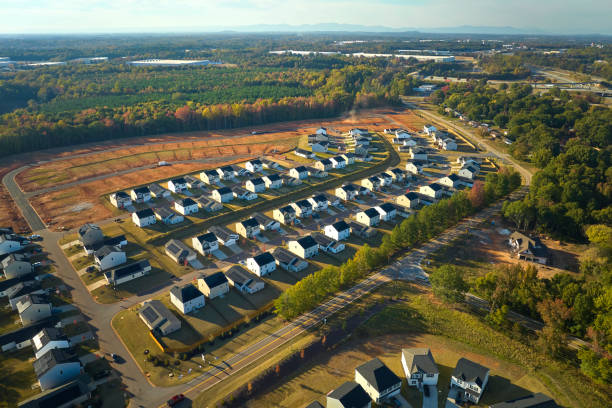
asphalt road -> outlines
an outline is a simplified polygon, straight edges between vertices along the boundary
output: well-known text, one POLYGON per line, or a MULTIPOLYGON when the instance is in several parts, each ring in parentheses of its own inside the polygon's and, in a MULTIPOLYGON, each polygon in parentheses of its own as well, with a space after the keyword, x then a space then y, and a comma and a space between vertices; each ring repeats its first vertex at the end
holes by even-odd
MULTIPOLYGON (((62 234, 48 231, 15 182, 14 177, 22 168, 6 174, 3 181, 28 222, 34 230, 44 238, 42 244, 57 269, 58 275, 72 291, 73 301, 80 309, 94 330, 100 344, 101 352, 114 353, 124 357, 126 362, 115 366, 133 397, 131 401, 132 406, 151 407, 161 405, 171 396, 177 393, 183 393, 193 399, 201 392, 209 389, 223 380, 273 352, 279 347, 298 336, 308 329, 320 323, 328 317, 384 283, 394 279, 405 279, 428 285, 427 278, 420 267, 421 262, 430 254, 459 236, 468 228, 475 226, 499 210, 501 203, 496 204, 465 220, 419 248, 408 252, 405 257, 376 274, 369 277, 348 290, 335 296, 312 311, 301 316, 279 330, 226 360, 227 365, 213 367, 188 383, 171 387, 154 387, 148 383, 133 359, 127 358, 129 354, 112 329, 110 323, 115 314, 138 303, 167 290, 169 286, 178 283, 173 281, 155 293, 130 298, 121 302, 109 305, 100 305, 94 301, 57 243, 62 234)), ((190 282, 196 272, 183 276, 180 282, 190 282)), ((448 127, 456 127, 449 123, 448 127)))

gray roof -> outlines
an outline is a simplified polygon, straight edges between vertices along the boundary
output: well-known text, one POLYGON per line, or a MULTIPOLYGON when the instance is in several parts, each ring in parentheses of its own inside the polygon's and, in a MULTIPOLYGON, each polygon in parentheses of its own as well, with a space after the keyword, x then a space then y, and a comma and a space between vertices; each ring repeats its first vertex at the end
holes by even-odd
POLYGON ((489 371, 489 369, 479 364, 465 358, 459 359, 455 368, 453 371, 452 376, 466 382, 473 382, 480 386, 482 386, 484 380, 489 371))
POLYGON ((211 232, 207 232, 207 233, 197 236, 196 239, 201 243, 214 243, 218 241, 216 236, 215 234, 211 232))
POLYGON ((257 283, 264 282, 256 276, 240 266, 235 265, 226 270, 225 274, 231 281, 240 286, 244 286, 249 287, 257 283))
POLYGON ((273 256, 268 252, 261 252, 263 253, 257 255, 252 258, 259 267, 272 263, 275 263, 275 260, 273 256))
POLYGON ((369 218, 380 217, 380 213, 374 208, 369 208, 363 211, 369 218))
POLYGON ((297 256, 291 252, 285 249, 285 248, 278 247, 276 248, 275 248, 272 254, 273 254, 274 258, 278 260, 279 262, 288 264, 297 259, 297 256))
POLYGON ((168 208, 166 207, 158 207, 160 208, 155 208, 154 211, 155 214, 162 219, 165 219, 172 216, 176 214, 168 208))
POLYGON ((144 270, 145 269, 150 267, 149 261, 145 259, 140 261, 128 264, 112 270, 109 272, 107 272, 108 276, 112 282, 114 282, 124 277, 144 270))
POLYGON ((165 245, 165 250, 177 257, 186 256, 187 256, 190 251, 191 253, 191 250, 181 241, 179 241, 175 239, 170 239, 165 245))
POLYGON ((94 255, 100 260, 112 253, 115 252, 124 252, 115 246, 105 245, 99 249, 95 251, 94 255))
POLYGON ((436 183, 432 183, 428 185, 431 188, 435 191, 438 191, 443 189, 443 188, 440 184, 436 183))
POLYGON ((295 170, 300 173, 307 172, 307 168, 304 166, 297 166, 296 168, 295 166, 295 170))
POLYGON ((386 203, 381 204, 379 207, 388 213, 397 209, 396 208, 392 203, 384 202, 386 203))
POLYGON ((151 300, 145 302, 139 312, 139 315, 152 327, 157 328, 166 325, 176 325, 180 326, 180 321, 160 300, 151 300))
POLYGON ((376 358, 368 362, 367 362, 356 368, 356 371, 360 373, 375 390, 381 392, 401 382, 401 379, 396 375, 379 359, 376 358))
POLYGON ((288 205, 289 206, 285 206, 278 209, 283 215, 290 213, 295 215, 296 212, 294 208, 288 205))
POLYGON ((137 194, 146 194, 150 193, 150 191, 148 187, 144 186, 142 187, 138 187, 133 189, 133 191, 137 194))
POLYGON ((192 199, 190 198, 186 198, 178 201, 179 205, 180 205, 184 207, 196 205, 198 204, 192 199))
POLYGON ((353 381, 348 381, 329 393, 328 393, 327 397, 337 400, 346 408, 360 408, 365 406, 371 402, 371 398, 360 385, 353 381))
POLYGON ((136 212, 135 215, 136 213, 137 218, 141 219, 143 218, 154 217, 155 215, 152 209, 148 208, 136 212))
POLYGON ((281 180, 281 177, 277 174, 271 174, 264 177, 268 178, 270 182, 272 182, 281 180))
POLYGON ((327 236, 317 232, 311 234, 311 235, 317 244, 324 247, 328 247, 329 245, 337 242, 337 241, 327 236))
POLYGON ((276 221, 258 212, 253 214, 252 218, 256 220, 260 225, 265 225, 271 223, 276 223, 276 221))
POLYGON ((536 393, 519 398, 491 405, 490 408, 557 408, 559 407, 552 398, 544 394, 540 393, 536 393))
POLYGON ((79 360, 75 354, 69 352, 64 349, 51 349, 39 358, 34 361, 33 365, 35 373, 39 379, 42 376, 55 366, 59 364, 75 362, 79 362, 79 360))
POLYGON ((302 248, 306 249, 312 247, 317 246, 317 245, 316 241, 312 238, 313 237, 309 235, 298 239, 297 241, 302 248))
POLYGON ((410 348, 408 349, 402 349, 402 353, 406 362, 406 364, 410 371, 412 373, 416 371, 427 374, 435 374, 440 373, 429 348, 410 348))
POLYGON ((222 284, 227 283, 227 279, 225 275, 221 272, 217 272, 215 273, 207 276, 203 276, 201 277, 209 288, 213 288, 222 285, 222 284))
POLYGON ((156 183, 153 183, 148 186, 148 187, 150 191, 156 195, 160 194, 167 190, 156 183))
POLYGON ((264 180, 261 177, 251 178, 250 180, 253 185, 258 185, 265 184, 264 180))
POLYGON ((175 285, 169 292, 174 295, 177 299, 183 303, 187 302, 200 297, 204 296, 195 286, 189 283, 181 287, 175 285))
POLYGON ((67 338, 60 329, 52 327, 46 327, 36 334, 41 334, 40 341, 43 346, 47 344, 52 341, 63 340, 67 340, 67 338))
POLYGON ((67 383, 61 386, 45 391, 19 403, 19 408, 54 408, 59 406, 63 406, 70 403, 83 395, 89 395, 90 391, 87 381, 88 376, 82 376, 73 381, 67 383))
POLYGON ((230 188, 226 187, 222 187, 216 190, 221 196, 228 194, 231 194, 232 192, 232 190, 230 188))
POLYGON ((213 233, 224 242, 228 240, 229 240, 231 235, 237 235, 237 234, 225 227, 221 226, 211 226, 208 230, 208 231, 213 233))
POLYGON ((259 222, 254 218, 250 218, 239 222, 246 228, 255 228, 259 227, 259 222))
POLYGON ((51 316, 36 322, 30 325, 23 327, 6 334, 0 335, 0 346, 3 346, 13 342, 17 344, 31 339, 33 337, 44 328, 53 326, 57 323, 59 319, 57 315, 51 316))
POLYGON ((182 177, 178 177, 180 178, 175 178, 171 180, 170 181, 174 184, 186 184, 186 180, 182 177))
POLYGON ((349 226, 344 220, 342 220, 332 224, 333 228, 338 232, 343 231, 351 228, 349 226))

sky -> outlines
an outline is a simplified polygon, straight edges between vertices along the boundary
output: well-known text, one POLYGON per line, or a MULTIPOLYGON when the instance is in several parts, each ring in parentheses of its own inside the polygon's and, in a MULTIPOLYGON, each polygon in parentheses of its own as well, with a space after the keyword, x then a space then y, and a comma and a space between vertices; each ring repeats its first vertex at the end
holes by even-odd
POLYGON ((242 26, 287 24, 294 25, 332 23, 414 29, 464 26, 513 27, 537 33, 566 34, 612 34, 612 0, 350 0, 0 0, 0 33, 92 33, 212 31, 230 27, 238 29, 242 26))

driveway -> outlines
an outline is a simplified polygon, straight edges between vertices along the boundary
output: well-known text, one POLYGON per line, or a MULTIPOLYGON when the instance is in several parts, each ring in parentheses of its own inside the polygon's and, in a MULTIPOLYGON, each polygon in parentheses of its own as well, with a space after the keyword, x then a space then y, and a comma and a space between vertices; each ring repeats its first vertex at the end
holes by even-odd
POLYGON ((429 385, 431 386, 426 386, 424 387, 428 387, 428 392, 426 397, 425 390, 423 393, 423 408, 437 408, 438 406, 438 397, 437 386, 433 385, 429 385))

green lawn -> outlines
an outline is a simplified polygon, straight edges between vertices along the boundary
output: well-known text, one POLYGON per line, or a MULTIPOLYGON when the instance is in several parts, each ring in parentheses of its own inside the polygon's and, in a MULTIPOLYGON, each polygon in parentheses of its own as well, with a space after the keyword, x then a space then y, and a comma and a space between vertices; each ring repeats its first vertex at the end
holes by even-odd
POLYGON ((72 265, 74 266, 75 270, 79 271, 80 270, 94 264, 94 256, 92 255, 88 255, 71 260, 72 265))
POLYGON ((36 376, 32 365, 33 357, 32 349, 28 347, 19 351, 2 353, 0 355, 0 371, 2 394, 2 398, 0 398, 0 407, 16 407, 18 402, 31 397, 40 392, 40 389, 36 388, 32 389, 32 385, 37 382, 36 376))
POLYGON ((81 254, 85 255, 85 253, 82 245, 73 245, 63 250, 66 255, 66 257, 70 257, 77 254, 81 254))
POLYGON ((8 333, 22 327, 19 317, 19 314, 15 311, 11 310, 7 302, 5 305, 4 302, 0 310, 0 335, 8 333))

